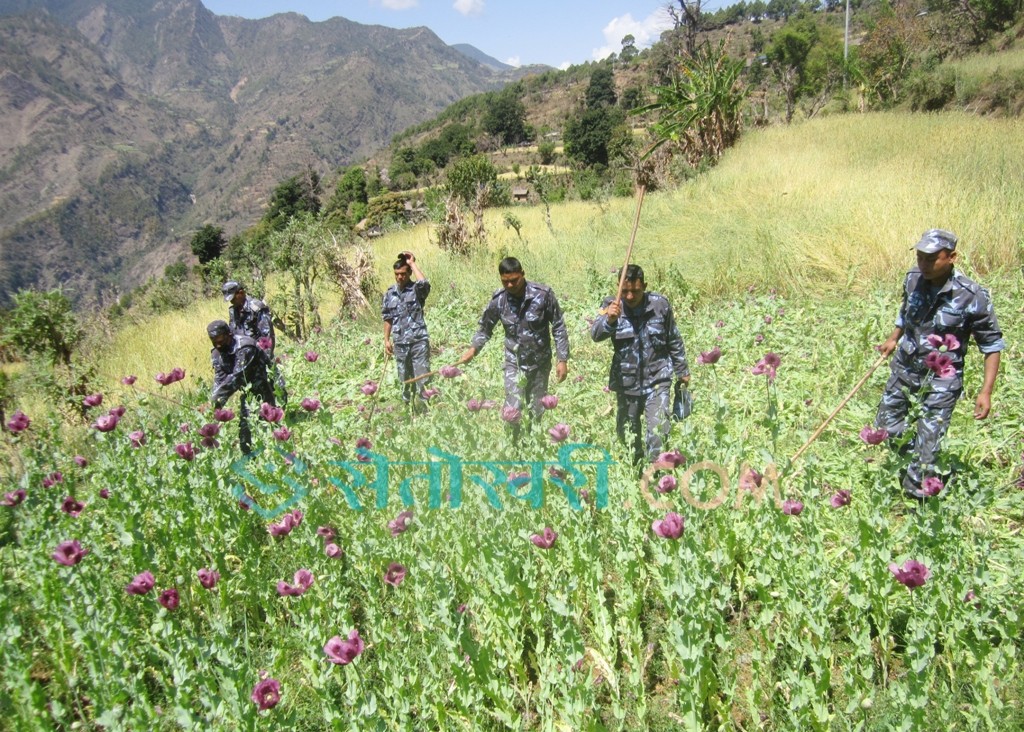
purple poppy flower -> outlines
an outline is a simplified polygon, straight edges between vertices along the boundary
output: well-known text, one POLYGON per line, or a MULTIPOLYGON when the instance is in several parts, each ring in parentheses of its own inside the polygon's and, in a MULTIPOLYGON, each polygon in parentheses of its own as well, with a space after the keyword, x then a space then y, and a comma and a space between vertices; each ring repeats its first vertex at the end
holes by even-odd
POLYGON ((849 505, 851 502, 851 490, 841 489, 836 492, 830 499, 830 503, 833 508, 840 508, 849 505))
POLYGON ((867 444, 872 445, 878 445, 885 441, 889 436, 888 432, 883 428, 875 429, 868 425, 863 428, 860 432, 860 439, 867 444))
POLYGON ((102 404, 103 398, 102 394, 98 393, 94 393, 87 396, 83 398, 83 404, 86 408, 90 408, 99 406, 102 404))
POLYGON ((152 590, 155 584, 155 579, 151 572, 145 571, 134 577, 129 584, 125 586, 125 590, 128 594, 135 595, 143 595, 152 590))
POLYGON ((76 565, 91 551, 82 547, 78 540, 62 541, 57 547, 51 557, 56 563, 66 566, 72 566, 76 565))
POLYGON ((19 489, 14 491, 5 493, 3 498, 0 502, 0 504, 9 507, 13 507, 18 505, 24 501, 27 496, 27 492, 23 489, 19 489))
POLYGON ((61 511, 73 517, 79 516, 86 506, 71 496, 66 496, 63 500, 61 506, 61 511))
POLYGON ((956 376, 956 370, 951 357, 946 353, 941 353, 937 351, 932 351, 926 357, 924 362, 926 367, 932 370, 938 378, 952 378, 956 376))
POLYGON ((392 537, 396 537, 407 530, 411 524, 413 519, 413 511, 401 511, 396 518, 388 522, 387 526, 391 533, 392 537))
POLYGON ((63 474, 59 471, 54 471, 43 478, 42 483, 43 488, 49 488, 58 483, 63 483, 63 474))
POLYGON ((308 412, 314 412, 320 409, 321 403, 318 399, 307 397, 302 400, 300 404, 302 408, 308 412))
POLYGON ((219 572, 207 568, 198 569, 197 575, 201 585, 206 589, 214 589, 220 578, 219 572))
POLYGON ((340 665, 346 665, 351 662, 363 652, 365 644, 359 635, 358 630, 354 629, 349 633, 347 640, 342 640, 339 635, 332 637, 323 647, 328 660, 332 663, 340 665))
POLYGON ((267 336, 263 336, 256 340, 257 347, 264 351, 270 351, 273 346, 273 341, 267 336))
POLYGON ((711 365, 717 363, 720 359, 722 354, 721 350, 717 345, 707 352, 701 352, 697 359, 697 363, 705 365, 711 365))
POLYGON ((759 344, 764 342, 765 338, 766 337, 762 334, 759 333, 755 335, 755 343, 759 344))
POLYGON ((889 571, 895 576, 896 580, 910 589, 923 586, 931 574, 929 568, 916 560, 907 560, 901 567, 892 562, 888 566, 889 571))
POLYGON ((122 405, 118 405, 120 406, 112 407, 108 412, 109 414, 117 418, 118 420, 123 417, 126 412, 126 408, 122 405))
POLYGON ((763 478, 763 475, 759 472, 753 469, 749 469, 740 479, 739 486, 741 490, 753 491, 761 486, 763 478))
POLYGON ((371 380, 366 380, 360 389, 364 395, 371 396, 377 392, 378 388, 377 383, 371 380))
POLYGON ((372 344, 372 339, 368 337, 369 338, 364 339, 363 344, 364 346, 368 346, 372 344))
POLYGON ((385 583, 394 587, 399 586, 403 581, 408 571, 406 567, 401 564, 393 562, 388 565, 384 578, 385 583))
POLYGON ((88 464, 88 460, 84 456, 78 455, 73 456, 73 460, 77 466, 81 468, 85 468, 88 464))
POLYGON ((133 386, 137 379, 136 375, 127 375, 121 379, 121 384, 128 386, 133 386))
POLYGON ((766 365, 773 369, 773 370, 777 368, 781 365, 781 359, 779 355, 773 352, 768 352, 762 359, 766 365))
POLYGON ((425 399, 430 399, 437 396, 441 393, 439 389, 435 388, 427 388, 422 391, 422 397, 425 399))
POLYGON ((172 369, 171 375, 174 382, 180 381, 184 379, 186 375, 185 370, 179 367, 176 367, 172 369))
POLYGON ((110 493, 109 489, 103 488, 98 493, 99 497, 104 500, 109 499, 110 493))
POLYGON ((311 350, 306 352, 305 352, 304 356, 307 361, 311 363, 318 361, 319 355, 317 352, 311 350))
POLYGON ((213 415, 215 420, 219 422, 227 422, 233 420, 235 416, 234 412, 232 410, 224 408, 219 408, 214 410, 213 415))
POLYGON ((289 514, 286 514, 282 522, 269 524, 267 528, 269 533, 274 537, 281 537, 287 535, 295 528, 294 523, 289 514))
POLYGON ((100 415, 92 426, 98 431, 103 432, 109 432, 115 429, 119 421, 118 417, 112 414, 100 415))
POLYGON ((201 437, 208 438, 215 438, 219 433, 221 428, 221 424, 217 422, 212 423, 207 423, 199 428, 198 432, 201 437))
POLYGON ((943 481, 939 478, 931 475, 923 480, 921 488, 921 493, 926 496, 931 497, 937 496, 945 487, 943 481))
POLYGON ((540 399, 540 402, 543 407, 548 410, 556 408, 559 402, 559 399, 557 395, 548 394, 544 396, 540 399))
POLYGON ((453 365, 444 366, 439 369, 440 375, 444 378, 454 378, 464 373, 458 367, 453 365))
POLYGON ((479 412, 482 408, 482 402, 476 399, 469 399, 466 404, 467 409, 472 413, 479 412))
POLYGON ((549 434, 553 443, 560 443, 566 440, 569 436, 571 431, 569 426, 564 423, 558 423, 548 430, 548 434, 549 434))
POLYGON ((773 382, 776 377, 776 369, 778 358, 775 354, 768 354, 765 357, 758 361, 751 371, 755 375, 766 375, 769 382, 773 382), (775 356, 774 365, 770 364, 768 361, 768 355, 775 356))
POLYGON ((260 417, 269 423, 275 424, 280 422, 284 417, 284 410, 268 403, 265 402, 261 404, 260 411, 260 417))
POLYGON ((295 574, 293 578, 294 585, 288 583, 284 581, 280 581, 277 586, 277 590, 281 596, 300 596, 306 592, 312 585, 314 581, 314 575, 307 569, 299 569, 295 574))
POLYGON ((136 430, 129 433, 128 437, 133 448, 139 448, 146 444, 146 436, 143 430, 136 430))
POLYGON ((332 542, 328 542, 325 546, 324 550, 327 557, 332 558, 332 559, 341 557, 344 552, 338 545, 332 542))
POLYGON ((530 538, 531 542, 536 546, 543 549, 550 549, 556 542, 558 535, 551 527, 545 527, 542 534, 533 534, 530 538))
POLYGON ((259 711, 264 711, 274 708, 280 701, 280 682, 272 678, 267 678, 260 681, 255 685, 251 694, 251 699, 257 706, 259 711))
POLYGON ((359 449, 372 450, 373 446, 372 442, 369 438, 365 437, 361 437, 356 440, 356 446, 357 450, 359 449))
POLYGON ((175 446, 175 452, 180 458, 186 461, 192 461, 195 457, 195 451, 191 442, 184 443, 180 443, 175 446))
POLYGON ((980 609, 981 605, 981 601, 978 601, 977 596, 973 589, 969 589, 964 596, 963 601, 966 604, 973 602, 975 607, 980 609))
POLYGON ((519 423, 522 416, 520 410, 511 406, 504 406, 501 411, 501 419, 506 422, 513 424, 519 423))
POLYGON ((321 526, 316 529, 316 534, 326 540, 330 540, 336 537, 336 531, 332 527, 326 526, 321 526))
POLYGON ((179 426, 179 432, 182 434, 188 434, 192 429, 190 423, 181 423, 179 426))
POLYGON ((655 520, 652 524, 652 529, 655 534, 663 538, 675 540, 679 538, 683 534, 685 526, 685 518, 674 512, 668 512, 663 519, 655 520))
POLYGON ((927 337, 927 342, 934 348, 944 353, 950 351, 955 351, 959 349, 961 344, 955 335, 951 334, 940 335, 936 334, 932 334, 927 337))
POLYGON ((654 462, 654 466, 660 469, 673 469, 685 463, 686 459, 679 450, 675 450, 660 453, 654 462))
POLYGON ((793 499, 788 499, 783 502, 782 510, 785 515, 798 516, 803 510, 804 506, 800 501, 793 499))
POLYGON ((766 324, 770 324, 774 321, 773 320, 772 316, 768 315, 764 315, 764 323, 766 324))
POLYGON ((274 429, 272 433, 275 439, 282 442, 287 441, 292 437, 292 431, 284 425, 274 429))
POLYGON ((18 433, 28 428, 31 422, 29 417, 19 410, 16 410, 7 423, 7 428, 14 433, 18 433))
POLYGON ((172 611, 178 608, 180 601, 180 597, 177 589, 173 588, 163 590, 158 597, 158 602, 167 609, 172 611))
POLYGON ((659 480, 656 487, 657 492, 664 494, 671 492, 677 488, 677 481, 675 477, 671 475, 664 475, 659 480))

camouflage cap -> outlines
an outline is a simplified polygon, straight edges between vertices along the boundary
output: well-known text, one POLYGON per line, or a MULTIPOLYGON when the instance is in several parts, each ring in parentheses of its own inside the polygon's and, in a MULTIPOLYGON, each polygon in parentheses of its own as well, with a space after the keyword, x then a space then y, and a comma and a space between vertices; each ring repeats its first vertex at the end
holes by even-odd
POLYGON ((222 292, 225 302, 230 302, 236 293, 245 289, 242 284, 236 281, 226 281, 222 287, 222 292))
POLYGON ((943 250, 955 251, 958 240, 955 234, 949 231, 940 229, 932 229, 925 232, 917 244, 911 248, 926 254, 933 254, 943 250))
POLYGON ((222 320, 215 320, 208 324, 207 329, 208 336, 213 339, 220 335, 230 335, 231 331, 230 328, 226 322, 222 320))

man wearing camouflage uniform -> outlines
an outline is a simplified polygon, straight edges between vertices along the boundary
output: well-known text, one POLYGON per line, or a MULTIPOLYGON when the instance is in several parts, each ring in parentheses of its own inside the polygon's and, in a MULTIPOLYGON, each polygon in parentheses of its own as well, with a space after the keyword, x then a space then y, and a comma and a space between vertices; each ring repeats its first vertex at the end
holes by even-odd
POLYGON ((267 352, 270 359, 273 378, 279 388, 283 405, 288 401, 283 375, 277 367, 274 352, 276 345, 276 339, 270 310, 264 301, 254 298, 248 298, 244 286, 236 281, 228 281, 221 287, 225 302, 230 303, 229 312, 229 324, 232 331, 237 334, 243 334, 254 340, 260 348, 267 352))
POLYGON ((395 282, 384 294, 381 313, 384 324, 384 345, 386 353, 395 357, 399 380, 403 385, 403 400, 409 404, 417 392, 421 395, 429 379, 423 379, 419 382, 406 384, 407 380, 430 372, 429 343, 428 334, 423 314, 423 309, 431 288, 430 283, 417 265, 413 252, 401 252, 393 266, 395 282), (410 278, 415 275, 415 282, 410 278))
POLYGON ((877 350, 885 356, 895 353, 891 363, 891 372, 874 423, 897 439, 908 429, 907 416, 913 399, 921 405, 921 415, 917 422, 911 461, 901 484, 909 496, 920 499, 928 495, 922 491, 922 481, 935 475, 935 462, 956 403, 963 391, 963 365, 969 339, 972 335, 984 357, 984 380, 975 402, 974 419, 985 419, 991 410, 991 396, 1000 364, 1000 353, 1005 347, 988 291, 955 269, 957 237, 949 231, 934 229, 926 232, 915 246, 918 266, 909 272, 904 283, 903 300, 893 333, 877 350))
POLYGON ((539 417, 545 410, 540 400, 547 394, 552 363, 551 335, 555 340, 556 378, 560 384, 566 378, 569 353, 568 333, 558 301, 551 288, 543 284, 527 281, 521 264, 516 258, 508 257, 500 261, 498 269, 503 289, 496 291, 483 313, 470 347, 461 357, 460 363, 467 363, 475 357, 491 337, 494 327, 500 321, 504 329, 505 339, 504 366, 505 406, 522 411, 525 403, 529 404, 534 417, 539 417))
POLYGON ((675 322, 671 305, 665 297, 655 292, 647 292, 642 268, 636 265, 628 265, 622 292, 622 302, 611 296, 603 301, 601 314, 594 322, 591 331, 592 339, 597 342, 610 339, 614 348, 608 386, 617 396, 616 430, 620 440, 625 442, 627 428, 632 432, 634 460, 641 464, 645 455, 645 442, 641 434, 640 420, 643 413, 646 423, 646 458, 653 459, 662 451, 671 429, 670 385, 674 376, 678 383, 689 384, 690 375, 683 342, 675 322))
POLYGON ((221 320, 215 320, 208 325, 207 332, 212 344, 211 361, 214 373, 214 380, 211 397, 215 408, 221 408, 235 392, 239 392, 239 439, 242 452, 248 454, 251 450, 251 435, 248 416, 247 392, 261 401, 276 407, 274 390, 267 373, 267 367, 270 362, 268 354, 249 336, 232 332, 228 324, 221 320))

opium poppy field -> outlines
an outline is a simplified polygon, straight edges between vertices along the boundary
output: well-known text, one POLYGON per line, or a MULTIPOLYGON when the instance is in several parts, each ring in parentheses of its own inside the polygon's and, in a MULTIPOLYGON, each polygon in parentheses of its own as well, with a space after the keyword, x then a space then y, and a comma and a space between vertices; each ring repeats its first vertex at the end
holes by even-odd
MULTIPOLYGON (((305 343, 279 344, 290 396, 286 409, 253 407, 254 457, 244 461, 237 448, 239 399, 214 412, 207 402, 210 376, 168 362, 161 374, 135 373, 90 397, 87 422, 72 423, 40 408, 8 415, 0 524, 0 679, 0 727, 12 730, 455 730, 702 730, 1021 729, 1024 717, 1020 668, 1024 496, 1022 475, 1019 277, 987 277, 1008 344, 990 419, 970 419, 982 359, 972 348, 961 401, 942 449, 945 478, 923 504, 905 500, 898 484, 903 457, 870 427, 888 368, 882 366, 799 461, 789 460, 873 363, 898 307, 896 287, 857 299, 783 298, 766 288, 702 303, 668 272, 648 280, 674 304, 692 367, 693 414, 674 426, 667 453, 644 482, 615 437, 613 396, 605 390, 611 348, 590 342, 587 325, 612 278, 583 295, 562 296, 573 349, 567 381, 552 386, 547 410, 535 425, 522 415, 518 443, 502 407, 499 337, 472 363, 433 378, 425 410, 413 414, 401 404, 393 366, 384 363, 378 322, 334 321, 305 343)), ((453 292, 427 313, 437 369, 458 359, 488 293, 453 292)))

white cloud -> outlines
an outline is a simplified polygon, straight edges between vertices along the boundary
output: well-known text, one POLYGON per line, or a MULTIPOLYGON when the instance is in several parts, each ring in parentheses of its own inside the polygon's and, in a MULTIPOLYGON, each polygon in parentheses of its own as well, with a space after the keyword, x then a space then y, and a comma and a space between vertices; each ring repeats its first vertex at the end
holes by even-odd
POLYGON ((506 59, 505 63, 511 66, 516 67, 521 66, 521 60, 519 56, 513 56, 506 59))
POLYGON ((568 61, 563 61, 560 65, 559 63, 558 69, 563 70, 565 70, 572 66, 572 62, 568 61))
POLYGON ((465 16, 478 15, 482 13, 484 9, 484 0, 455 0, 453 7, 456 11, 465 16))
POLYGON ((660 7, 642 20, 635 20, 630 13, 612 19, 602 31, 606 45, 592 50, 592 59, 597 60, 603 59, 614 53, 620 53, 622 47, 621 42, 623 37, 630 34, 634 36, 636 45, 638 49, 649 47, 659 39, 662 32, 673 27, 673 21, 664 7, 660 7))
POLYGON ((390 10, 404 10, 418 6, 418 0, 378 0, 381 6, 390 10))

